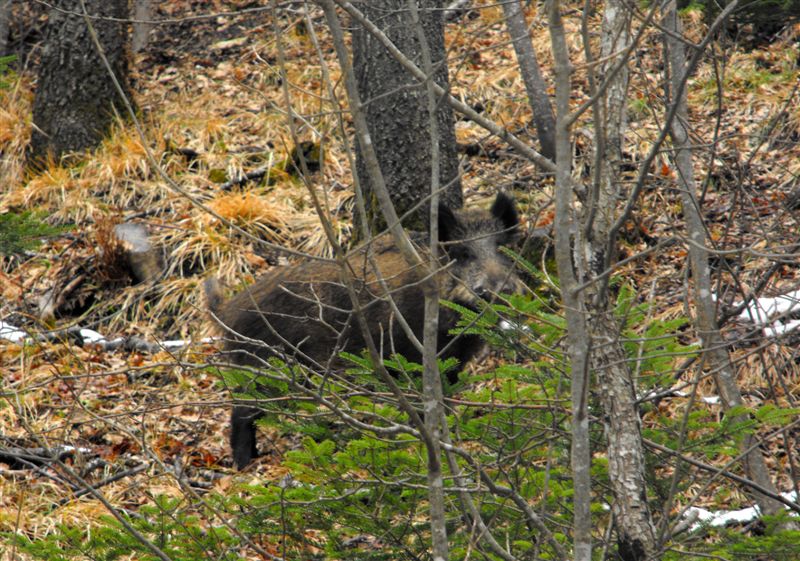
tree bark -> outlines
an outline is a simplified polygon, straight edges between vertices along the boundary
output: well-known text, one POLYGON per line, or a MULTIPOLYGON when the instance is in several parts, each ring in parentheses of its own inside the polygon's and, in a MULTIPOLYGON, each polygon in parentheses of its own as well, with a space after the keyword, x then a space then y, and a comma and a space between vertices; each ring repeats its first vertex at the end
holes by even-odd
MULTIPOLYGON (((525 142, 495 122, 479 113, 467 104, 452 95, 435 81, 433 87, 437 95, 443 97, 443 102, 447 104, 460 114, 468 118, 476 124, 510 145, 522 156, 549 173, 554 173, 556 169, 555 163, 534 150, 525 142)), ((397 48, 386 35, 347 0, 334 0, 335 4, 339 6, 361 25, 362 25, 386 48, 405 70, 422 82, 426 81, 427 77, 420 67, 402 53, 397 48)))
MULTIPOLYGON (((371 140, 376 149, 381 169, 398 213, 402 216, 430 194, 431 153, 428 110, 424 83, 414 78, 378 40, 362 26, 354 22, 353 39, 353 61, 360 96, 363 101, 371 140)), ((372 0, 355 4, 409 59, 421 67, 421 45, 415 33, 406 0, 372 0)), ((437 120, 439 131, 440 184, 443 203, 454 208, 462 206, 462 198, 452 108, 437 98, 437 120)), ((419 0, 420 17, 431 53, 435 82, 447 91, 448 83, 441 5, 439 0, 419 0)), ((356 145, 357 170, 371 222, 379 216, 370 177, 366 172, 361 145, 356 145)), ((428 214, 421 208, 403 223, 413 229, 427 229, 428 214)), ((383 225, 378 221, 370 225, 373 230, 383 225)))
MULTIPOLYGON (((34 128, 29 149, 29 162, 36 165, 49 155, 57 159, 66 153, 83 151, 96 145, 108 131, 117 111, 125 112, 124 105, 93 44, 83 17, 82 0, 58 0, 50 11, 47 24, 45 45, 39 71, 33 111, 34 128)), ((127 27, 123 21, 129 16, 127 0, 85 0, 87 13, 101 18, 92 20, 100 42, 118 80, 128 93, 128 63, 126 53, 127 27), (116 18, 113 22, 102 17, 116 18)))
POLYGON ((518 1, 502 3, 506 25, 510 34, 522 78, 526 88, 529 104, 531 108, 542 155, 555 161, 555 117, 546 92, 547 88, 542 75, 525 20, 522 8, 518 1))
POLYGON ((618 556, 624 561, 644 561, 651 558, 656 549, 655 530, 648 504, 645 476, 645 461, 640 422, 636 405, 635 384, 623 349, 620 343, 617 323, 610 311, 593 309, 589 323, 592 340, 591 365, 596 376, 598 393, 603 413, 603 422, 607 445, 608 472, 614 499, 611 506, 617 533, 618 556))

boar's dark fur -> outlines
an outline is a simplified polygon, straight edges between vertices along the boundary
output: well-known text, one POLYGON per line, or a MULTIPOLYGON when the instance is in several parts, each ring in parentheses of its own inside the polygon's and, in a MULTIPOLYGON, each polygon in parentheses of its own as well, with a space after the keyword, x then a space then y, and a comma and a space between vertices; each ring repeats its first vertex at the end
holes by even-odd
MULTIPOLYGON (((367 346, 352 310, 352 301, 342 281, 342 270, 334 263, 307 260, 296 265, 274 270, 224 304, 216 294, 209 294, 210 308, 221 324, 225 339, 224 350, 234 363, 258 366, 271 356, 292 357, 308 365, 341 366, 336 356, 342 351, 358 353, 367 346)), ((510 263, 497 249, 513 240, 518 226, 518 215, 513 199, 500 192, 489 211, 453 211, 445 207, 439 209, 439 233, 444 262, 452 262, 436 276, 441 297, 474 309, 479 301, 499 292, 515 291, 519 285, 510 263)), ((350 273, 371 333, 385 355, 398 353, 413 361, 421 361, 419 352, 407 338, 395 318, 376 273, 362 251, 349 258, 350 273)), ((387 235, 373 241, 373 257, 396 305, 418 338, 423 337, 424 299, 419 282, 419 272, 411 270, 387 235)), ((255 421, 261 413, 252 407, 237 404, 232 413, 231 442, 235 464, 241 470, 257 455, 255 421)), ((464 363, 483 347, 476 335, 462 335, 454 339, 450 333, 459 318, 451 309, 440 310, 437 347, 464 363)))

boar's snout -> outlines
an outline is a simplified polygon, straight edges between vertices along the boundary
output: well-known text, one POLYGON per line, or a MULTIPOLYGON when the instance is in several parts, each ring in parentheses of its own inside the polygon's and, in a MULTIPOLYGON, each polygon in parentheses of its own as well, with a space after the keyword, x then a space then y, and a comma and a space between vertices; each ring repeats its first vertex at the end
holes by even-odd
POLYGON ((523 284, 514 271, 514 265, 510 260, 499 254, 489 259, 476 259, 469 262, 456 262, 451 265, 453 274, 456 280, 450 294, 443 294, 445 298, 467 305, 474 306, 481 301, 493 301, 500 293, 520 293, 523 289, 523 284))
POLYGON ((507 260, 503 260, 502 266, 492 267, 498 270, 490 270, 480 276, 472 290, 477 297, 483 300, 489 301, 501 293, 518 293, 522 291, 522 283, 512 269, 514 265, 507 260))

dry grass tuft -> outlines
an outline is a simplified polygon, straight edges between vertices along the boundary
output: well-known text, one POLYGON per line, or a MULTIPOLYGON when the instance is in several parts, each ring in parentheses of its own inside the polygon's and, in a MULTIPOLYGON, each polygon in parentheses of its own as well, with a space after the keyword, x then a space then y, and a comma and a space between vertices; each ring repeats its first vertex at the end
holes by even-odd
MULTIPOLYGON (((103 142, 95 154, 93 160, 99 176, 108 181, 112 181, 125 177, 130 178, 134 177, 147 178, 150 173, 150 167, 147 158, 146 150, 139 136, 134 127, 118 121, 108 138, 103 142)), ((162 139, 153 150, 157 154, 163 152, 164 143, 162 139)))
POLYGON ((69 169, 61 166, 52 159, 48 157, 41 171, 31 177, 24 189, 19 189, 11 191, 4 197, 3 206, 7 207, 43 207, 47 210, 62 208, 66 205, 68 194, 80 187, 80 182, 73 172, 69 169))
POLYGON ((268 234, 275 233, 270 239, 280 240, 281 236, 277 233, 285 229, 286 225, 282 217, 286 215, 287 209, 256 195, 250 192, 226 194, 222 195, 208 203, 209 207, 222 217, 234 223, 244 226, 255 227, 268 234))

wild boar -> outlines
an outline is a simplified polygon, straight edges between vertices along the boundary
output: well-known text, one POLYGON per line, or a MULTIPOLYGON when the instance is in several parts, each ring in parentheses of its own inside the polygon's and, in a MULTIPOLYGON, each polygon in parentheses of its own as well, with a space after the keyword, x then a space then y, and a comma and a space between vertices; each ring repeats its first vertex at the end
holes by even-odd
MULTIPOLYGON (((292 266, 275 269, 224 304, 212 288, 208 303, 221 325, 225 339, 224 350, 234 363, 257 366, 270 357, 291 358, 310 366, 341 367, 339 352, 358 353, 367 346, 354 314, 352 301, 343 281, 341 268, 334 263, 308 260, 292 266)), ((435 276, 442 298, 475 309, 480 301, 500 292, 511 292, 518 289, 520 282, 513 272, 512 263, 497 250, 512 241, 518 230, 518 214, 512 198, 500 192, 489 211, 455 211, 443 206, 439 208, 439 234, 443 267, 435 276)), ((389 236, 378 237, 372 244, 372 259, 379 271, 374 269, 364 250, 357 252, 348 259, 349 272, 370 331, 385 356, 396 353, 419 363, 421 355, 406 336, 391 307, 386 290, 416 336, 421 340, 423 331, 424 301, 419 272, 410 268, 389 236)), ((231 443, 236 468, 242 469, 257 455, 255 421, 261 414, 252 406, 236 405, 232 412, 231 443)), ((443 307, 440 312, 437 345, 444 357, 455 357, 463 364, 483 347, 477 335, 454 336, 450 332, 456 325, 459 314, 443 307)), ((424 239, 419 248, 424 252, 424 239)))

